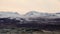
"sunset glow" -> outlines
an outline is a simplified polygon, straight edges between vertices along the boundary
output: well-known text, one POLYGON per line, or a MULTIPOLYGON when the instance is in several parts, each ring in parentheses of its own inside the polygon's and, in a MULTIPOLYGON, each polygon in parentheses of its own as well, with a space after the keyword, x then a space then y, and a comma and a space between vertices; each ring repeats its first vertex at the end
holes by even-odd
POLYGON ((34 11, 33 10, 41 12, 50 12, 48 13, 59 12, 60 10, 60 0, 0 0, 0 11, 10 11, 17 12, 21 14, 24 14, 30 11, 34 11))

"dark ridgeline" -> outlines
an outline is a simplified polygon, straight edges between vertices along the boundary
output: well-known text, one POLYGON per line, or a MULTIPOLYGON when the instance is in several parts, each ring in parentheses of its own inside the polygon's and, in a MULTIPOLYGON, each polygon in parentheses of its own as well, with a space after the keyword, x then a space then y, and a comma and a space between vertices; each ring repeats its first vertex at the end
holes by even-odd
POLYGON ((31 21, 28 21, 23 18, 19 18, 20 20, 13 19, 7 18, 0 18, 0 28, 19 28, 23 27, 30 28, 34 30, 47 30, 51 31, 56 30, 60 30, 60 18, 49 19, 45 18, 32 18, 28 19, 31 21))
POLYGON ((18 22, 21 22, 19 20, 7 18, 0 18, 0 28, 13 28, 17 26, 18 22))

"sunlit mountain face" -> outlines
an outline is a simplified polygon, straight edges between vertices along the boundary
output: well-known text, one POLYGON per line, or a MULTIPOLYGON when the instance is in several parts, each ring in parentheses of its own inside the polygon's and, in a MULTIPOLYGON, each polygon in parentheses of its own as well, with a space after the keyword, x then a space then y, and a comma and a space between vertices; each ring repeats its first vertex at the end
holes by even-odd
POLYGON ((54 13, 41 13, 43 12, 40 13, 35 11, 31 11, 29 12, 24 15, 19 14, 15 12, 0 12, 0 28, 18 28, 22 27, 31 28, 43 29, 47 30, 45 29, 50 30, 60 30, 60 15, 59 17, 60 14, 54 13))

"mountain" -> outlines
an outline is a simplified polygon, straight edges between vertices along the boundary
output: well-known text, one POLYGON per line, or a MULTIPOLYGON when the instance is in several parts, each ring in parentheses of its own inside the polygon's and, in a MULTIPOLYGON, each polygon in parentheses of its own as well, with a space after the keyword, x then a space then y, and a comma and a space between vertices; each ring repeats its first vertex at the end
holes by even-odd
POLYGON ((41 14, 40 13, 35 11, 31 11, 27 13, 26 12, 26 16, 33 16, 41 14))
POLYGON ((26 16, 24 16, 23 17, 17 13, 15 12, 0 12, 0 28, 15 28, 18 27, 21 28, 21 27, 26 27, 26 28, 37 28, 37 29, 43 29, 43 30, 60 30, 60 18, 57 17, 57 18, 54 18, 54 17, 56 17, 56 14, 55 13, 53 14, 53 13, 39 13, 40 12, 32 11, 27 13, 26 16), (27 18, 26 16, 29 16, 30 18, 27 18), (34 16, 32 19, 30 16, 34 16), (47 18, 45 18, 44 16, 47 16, 47 18), (48 18, 48 17, 51 17, 51 18, 48 18), (38 16, 38 18, 36 16, 38 16), (53 16, 52 18, 51 16, 53 16), (34 17, 36 17, 35 19, 34 17), (43 16, 41 17, 41 16, 43 16), (12 19, 11 19, 12 18, 12 19), (54 19, 53 19, 54 18, 54 19))
POLYGON ((52 13, 44 13, 35 11, 31 11, 27 13, 26 12, 25 16, 28 16, 39 17, 43 16, 42 17, 44 16, 46 17, 50 17, 54 16, 55 18, 56 15, 52 13))
POLYGON ((0 18, 5 18, 9 17, 12 18, 21 17, 19 16, 21 15, 16 12, 0 12, 0 18))

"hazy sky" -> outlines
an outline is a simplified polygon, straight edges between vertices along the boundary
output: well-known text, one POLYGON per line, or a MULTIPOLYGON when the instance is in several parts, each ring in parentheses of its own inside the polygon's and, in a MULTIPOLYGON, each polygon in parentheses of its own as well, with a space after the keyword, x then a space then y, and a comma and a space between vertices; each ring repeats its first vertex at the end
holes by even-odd
POLYGON ((34 11, 45 12, 59 12, 60 10, 60 0, 0 0, 0 11, 7 11, 20 12, 18 13, 23 14, 29 11, 31 11, 34 10, 32 11, 36 10, 34 11))

